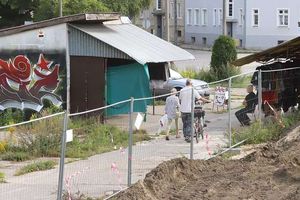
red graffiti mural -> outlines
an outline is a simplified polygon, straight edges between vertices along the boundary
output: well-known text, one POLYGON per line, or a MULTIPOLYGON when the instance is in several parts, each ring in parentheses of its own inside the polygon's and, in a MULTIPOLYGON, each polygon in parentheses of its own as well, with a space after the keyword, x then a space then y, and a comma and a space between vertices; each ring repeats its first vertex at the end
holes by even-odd
POLYGON ((28 109, 32 109, 38 111, 42 110, 43 104, 43 99, 49 99, 53 104, 58 106, 61 105, 62 101, 60 97, 54 93, 57 88, 59 84, 59 65, 55 64, 52 68, 52 62, 48 61, 44 58, 43 54, 40 54, 37 64, 32 65, 30 61, 26 56, 22 55, 18 55, 12 60, 10 59, 7 61, 0 59, 0 110, 4 110, 8 108, 28 109))

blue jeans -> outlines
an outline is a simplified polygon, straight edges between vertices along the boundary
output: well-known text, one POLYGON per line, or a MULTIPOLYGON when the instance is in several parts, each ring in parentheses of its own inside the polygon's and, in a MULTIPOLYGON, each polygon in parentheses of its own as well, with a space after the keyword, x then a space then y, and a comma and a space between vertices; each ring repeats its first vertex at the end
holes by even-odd
POLYGON ((183 126, 183 133, 184 137, 191 137, 192 134, 190 133, 192 132, 191 113, 183 113, 181 114, 183 126))

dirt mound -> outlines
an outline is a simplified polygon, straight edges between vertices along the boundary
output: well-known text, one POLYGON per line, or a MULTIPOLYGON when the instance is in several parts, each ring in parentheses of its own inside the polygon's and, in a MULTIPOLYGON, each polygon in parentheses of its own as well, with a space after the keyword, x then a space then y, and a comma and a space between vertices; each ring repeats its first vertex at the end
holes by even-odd
POLYGON ((176 159, 163 163, 146 175, 145 179, 137 183, 127 190, 117 195, 114 199, 131 200, 138 200, 183 199, 191 200, 192 199, 226 199, 230 200, 235 199, 245 199, 249 200, 266 199, 292 200, 300 199, 300 138, 299 133, 291 140, 282 140, 276 143, 267 145, 241 160, 229 160, 213 159, 208 161, 196 160, 191 160, 184 158, 176 159))

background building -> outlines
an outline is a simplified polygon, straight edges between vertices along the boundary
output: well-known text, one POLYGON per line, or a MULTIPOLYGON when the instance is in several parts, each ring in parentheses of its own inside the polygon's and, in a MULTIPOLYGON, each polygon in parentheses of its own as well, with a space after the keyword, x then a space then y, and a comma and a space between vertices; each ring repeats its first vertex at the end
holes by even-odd
POLYGON ((168 40, 167 27, 168 27, 167 22, 167 2, 169 2, 169 41, 173 43, 179 44, 184 42, 185 16, 184 12, 185 8, 184 4, 185 0, 153 0, 151 5, 148 10, 141 11, 140 15, 134 19, 134 23, 139 26, 151 33, 163 39, 168 40))
MULTIPOLYGON (((288 0, 284 1, 280 0, 267 0, 263 1, 257 0, 226 0, 226 24, 227 34, 236 40, 238 46, 249 49, 260 49, 269 48, 299 35, 300 29, 298 23, 300 20, 300 13, 299 9, 300 5, 300 1, 292 0, 288 0)), ((200 0, 202 1, 187 0, 185 12, 186 17, 185 38, 185 43, 192 43, 203 46, 212 46, 215 40, 223 31, 223 0, 200 0)))

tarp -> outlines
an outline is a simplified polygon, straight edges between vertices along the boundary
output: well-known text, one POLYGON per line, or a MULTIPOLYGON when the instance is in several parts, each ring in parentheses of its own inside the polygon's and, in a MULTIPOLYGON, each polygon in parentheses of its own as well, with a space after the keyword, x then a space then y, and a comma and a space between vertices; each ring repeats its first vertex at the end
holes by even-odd
MULTIPOLYGON (((138 63, 133 64, 125 65, 120 66, 108 67, 107 76, 107 105, 108 105, 129 99, 132 97, 136 98, 149 97, 151 96, 149 85, 149 74, 147 65, 142 65, 138 63)), ((108 109, 107 114, 109 116, 120 114, 125 114, 129 113, 130 107, 130 103, 126 103, 119 105, 115 106, 108 109)), ((134 103, 134 112, 146 112, 147 106, 147 101, 138 101, 134 103)))

